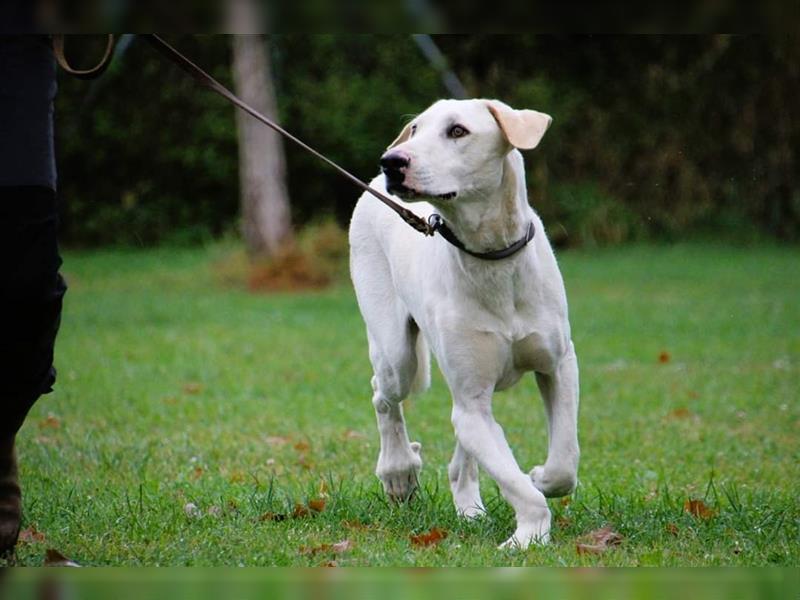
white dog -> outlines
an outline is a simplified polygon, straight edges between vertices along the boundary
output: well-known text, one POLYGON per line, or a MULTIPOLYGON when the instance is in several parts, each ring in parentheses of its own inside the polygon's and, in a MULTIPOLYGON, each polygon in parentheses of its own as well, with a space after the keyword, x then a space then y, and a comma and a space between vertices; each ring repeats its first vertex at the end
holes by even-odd
POLYGON ((441 100, 410 121, 380 160, 384 173, 370 182, 374 188, 396 195, 423 216, 438 211, 456 239, 422 236, 366 192, 357 203, 350 226, 351 274, 367 330, 380 444, 376 473, 390 498, 405 499, 414 491, 421 466, 420 443, 409 441, 400 402, 412 392, 426 389, 430 376, 430 346, 452 393, 456 444, 448 473, 457 512, 470 519, 484 512, 478 481, 478 465, 492 477, 516 513, 516 531, 501 547, 548 542, 551 516, 544 496, 568 495, 576 486, 579 451, 577 437, 578 365, 571 337, 564 285, 541 221, 528 203, 522 154, 517 150, 537 147, 552 118, 532 110, 516 110, 496 100, 441 100), (492 411, 492 394, 516 383, 526 371, 535 372, 549 422, 548 459, 527 474, 520 469, 492 411), (503 259, 491 260, 469 254, 505 250, 516 243, 520 250, 503 259))

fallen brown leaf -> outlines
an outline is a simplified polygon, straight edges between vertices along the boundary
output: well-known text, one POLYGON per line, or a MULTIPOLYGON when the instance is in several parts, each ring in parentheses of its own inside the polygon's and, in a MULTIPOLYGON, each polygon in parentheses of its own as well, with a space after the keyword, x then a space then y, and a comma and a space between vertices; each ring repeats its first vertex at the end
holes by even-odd
POLYGON ((298 451, 299 452, 304 452, 309 450, 310 446, 308 442, 304 441, 299 441, 294 444, 294 449, 298 451))
POLYGON ((305 506, 301 504, 297 503, 294 508, 292 515, 294 519, 307 517, 309 514, 309 509, 305 506))
POLYGON ((669 416, 672 418, 681 419, 686 418, 690 416, 690 411, 684 407, 680 407, 670 411, 669 416))
POLYGON ((425 547, 437 544, 447 537, 447 532, 439 528, 432 528, 429 532, 416 535, 410 535, 409 538, 412 544, 416 546, 421 546, 425 547))
POLYGON ((661 351, 658 356, 658 361, 659 363, 664 364, 669 363, 671 359, 671 357, 669 353, 665 351, 661 351))
POLYGON ((561 515, 556 520, 556 525, 561 529, 567 529, 572 525, 572 521, 568 517, 561 515))
POLYGON ((35 525, 31 525, 31 526, 19 532, 19 541, 25 543, 41 543, 45 541, 45 534, 37 530, 35 525))
POLYGON ((264 439, 268 445, 275 446, 281 446, 286 444, 290 441, 287 437, 281 436, 268 436, 264 439))
POLYGON ((317 498, 311 499, 308 503, 308 507, 312 510, 316 512, 322 512, 325 508, 326 504, 326 500, 323 498, 317 498))
POLYGON ((312 556, 318 553, 325 552, 331 549, 331 544, 322 544, 317 546, 309 546, 301 545, 299 548, 299 554, 304 555, 312 556))
POLYGON ((716 512, 705 504, 702 500, 689 498, 684 502, 684 511, 700 519, 707 520, 715 516, 716 512))
POLYGON ((348 538, 339 542, 332 544, 331 548, 335 554, 341 554, 347 552, 351 550, 353 546, 352 542, 348 538))
POLYGON ((578 554, 599 554, 605 552, 612 547, 621 544, 623 537, 618 533, 612 530, 610 526, 606 526, 583 535, 580 541, 576 543, 576 550, 578 554))
POLYGON ((203 389, 203 385, 198 382, 185 382, 182 387, 183 392, 187 394, 199 394, 203 389))
POLYGON ((564 496, 566 497, 561 498, 560 502, 561 506, 567 507, 571 502, 571 498, 568 496, 564 496))
POLYGON ((666 531, 670 534, 677 537, 679 532, 679 528, 673 523, 668 523, 665 527, 666 531))
POLYGON ((346 539, 333 544, 324 543, 316 546, 300 546, 299 551, 300 555, 307 555, 312 556, 321 553, 333 552, 335 554, 342 554, 351 550, 353 545, 349 539, 346 539))
POLYGON ((80 567, 81 565, 64 556, 62 553, 55 549, 51 548, 46 550, 46 554, 44 562, 44 566, 57 567, 80 567))
POLYGON ((198 479, 202 476, 204 471, 202 467, 198 466, 193 469, 191 477, 192 476, 193 479, 198 479))
POLYGON ((338 567, 338 565, 337 561, 333 560, 329 561, 327 561, 320 566, 325 567, 333 568, 338 567))
POLYGON ((270 512, 266 512, 259 517, 259 521, 283 521, 288 517, 284 514, 270 512))
POLYGON ((347 430, 343 436, 347 439, 356 440, 365 439, 366 435, 358 431, 354 430, 347 430))
POLYGON ((59 429, 61 424, 60 419, 51 413, 49 413, 46 418, 42 419, 39 423, 39 427, 42 429, 48 428, 51 429, 59 429))
POLYGON ((600 554, 604 553, 607 549, 607 547, 599 544, 592 544, 576 543, 576 552, 579 554, 600 554))
POLYGON ((230 483, 240 483, 245 481, 246 475, 244 471, 236 469, 231 472, 228 479, 230 483))

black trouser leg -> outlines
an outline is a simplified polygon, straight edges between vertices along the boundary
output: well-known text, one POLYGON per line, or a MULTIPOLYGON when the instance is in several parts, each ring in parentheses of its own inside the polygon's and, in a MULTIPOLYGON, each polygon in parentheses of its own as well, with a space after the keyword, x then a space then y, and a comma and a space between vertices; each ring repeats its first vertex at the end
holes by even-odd
POLYGON ((55 192, 45 187, 0 187, 0 413, 3 417, 0 426, 0 438, 15 434, 22 424, 30 408, 40 395, 51 391, 55 378, 53 363, 54 345, 60 322, 63 296, 66 290, 65 282, 58 272, 61 262, 56 237, 58 223, 55 192))

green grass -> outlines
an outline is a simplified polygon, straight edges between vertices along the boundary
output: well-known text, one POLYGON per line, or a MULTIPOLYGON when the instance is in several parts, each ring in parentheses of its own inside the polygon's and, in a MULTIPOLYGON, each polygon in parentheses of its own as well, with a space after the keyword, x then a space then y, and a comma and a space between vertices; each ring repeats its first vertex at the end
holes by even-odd
MULTIPOLYGON (((19 544, 18 561, 41 565, 45 548, 53 547, 85 565, 318 565, 334 559, 333 552, 301 553, 301 548, 350 539, 353 549, 334 558, 341 565, 800 565, 800 404, 800 252, 795 248, 684 245, 560 253, 581 370, 580 438, 583 452, 579 488, 569 504, 550 500, 554 518, 551 546, 503 553, 495 549, 513 530, 513 517, 491 480, 482 480, 489 516, 473 524, 456 519, 447 484, 446 467, 453 445, 448 392, 437 372, 431 391, 409 402, 407 417, 411 437, 423 443, 422 491, 410 505, 388 505, 373 472, 378 446, 371 403, 365 333, 349 283, 325 292, 260 296, 220 286, 211 267, 225 249, 68 253, 64 269, 70 285, 57 353, 59 380, 55 393, 38 401, 19 437, 26 528, 34 525, 46 540, 19 544), (625 536, 621 545, 601 555, 577 554, 576 539, 606 523, 625 536), (295 504, 319 496, 323 480, 328 488, 325 510, 313 516, 276 521, 259 519, 267 512, 290 515, 295 504), (408 538, 432 527, 445 529, 449 537, 434 547, 418 548, 408 538), (683 511, 688 497, 702 499, 716 514, 702 520, 683 511), (191 501, 204 516, 187 518, 184 508, 191 501)), ((532 376, 495 398, 495 413, 525 470, 545 458, 545 420, 532 376)))

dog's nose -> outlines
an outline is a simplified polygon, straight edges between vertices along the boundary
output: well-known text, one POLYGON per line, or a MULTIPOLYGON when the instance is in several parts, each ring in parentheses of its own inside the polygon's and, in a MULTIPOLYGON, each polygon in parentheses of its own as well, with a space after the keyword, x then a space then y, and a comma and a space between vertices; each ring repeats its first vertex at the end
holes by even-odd
POLYGON ((384 171, 399 171, 400 169, 408 167, 410 163, 410 156, 406 153, 400 150, 395 150, 385 153, 380 160, 380 165, 384 171))

